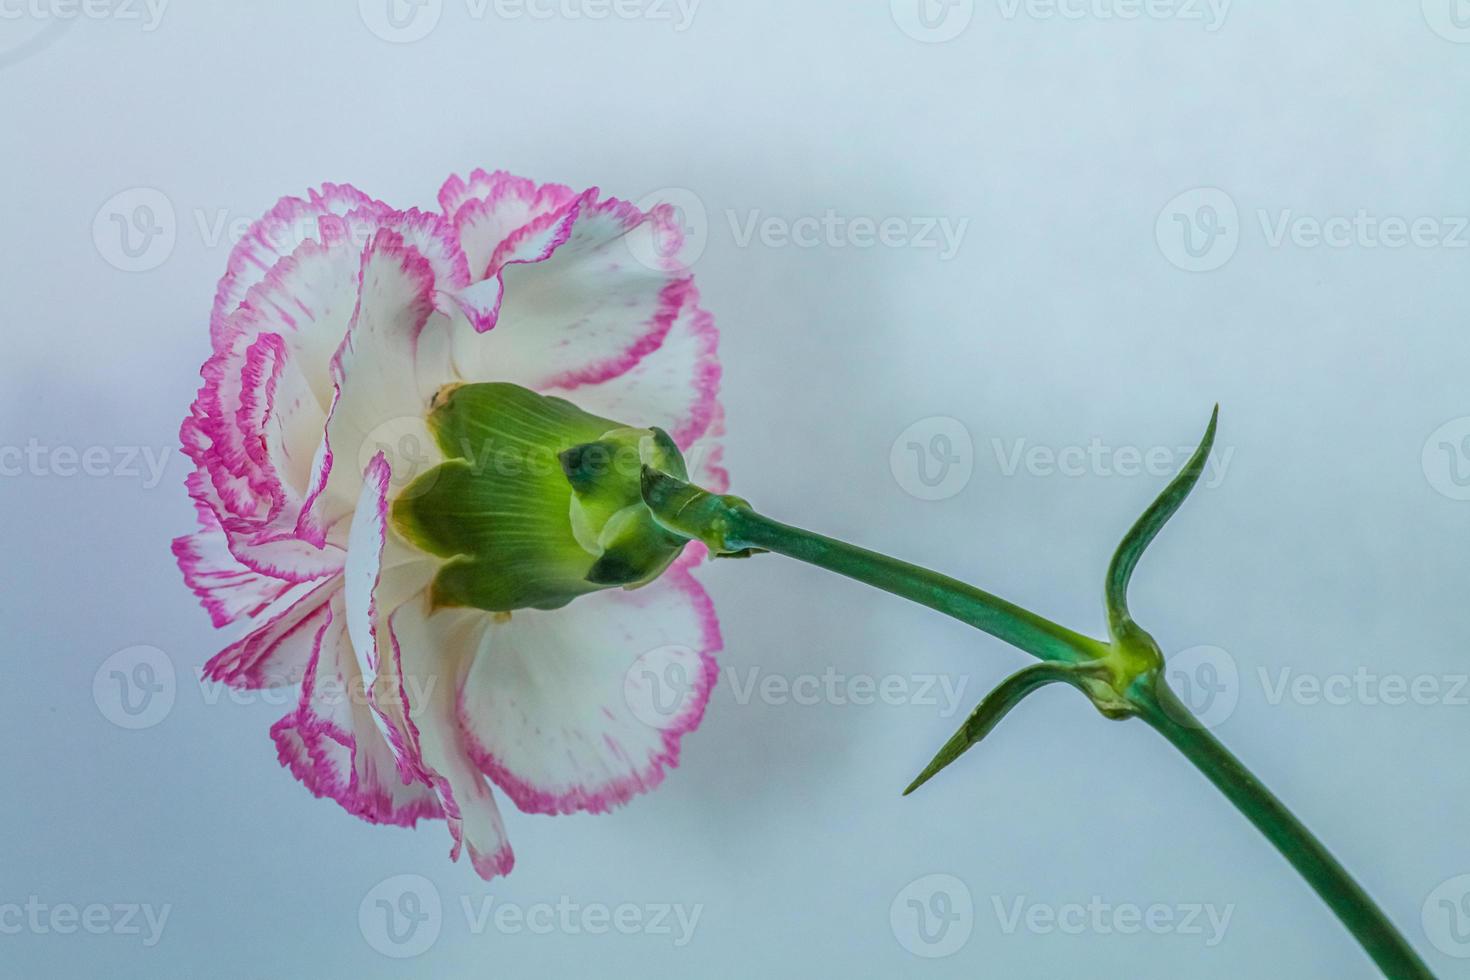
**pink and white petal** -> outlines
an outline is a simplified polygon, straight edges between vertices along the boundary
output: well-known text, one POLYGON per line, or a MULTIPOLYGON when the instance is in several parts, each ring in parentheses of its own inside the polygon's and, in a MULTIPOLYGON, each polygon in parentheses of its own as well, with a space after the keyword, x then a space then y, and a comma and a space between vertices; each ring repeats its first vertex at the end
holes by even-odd
POLYGON ((544 262, 570 239, 573 229, 583 210, 595 202, 596 189, 590 190, 555 209, 539 215, 513 232, 498 245, 488 262, 486 277, 454 296, 455 305, 467 318, 476 333, 484 333, 494 328, 498 323, 505 293, 504 270, 509 266, 544 262))
POLYGON ((231 252, 225 274, 218 284, 211 322, 211 333, 217 349, 227 349, 233 339, 226 320, 240 305, 251 287, 264 280, 279 259, 292 253, 304 242, 318 238, 318 218, 322 215, 340 215, 363 209, 389 211, 388 207, 349 185, 326 184, 319 190, 310 190, 307 199, 284 197, 248 230, 231 252))
POLYGON ((402 427, 409 426, 423 455, 418 465, 430 465, 437 460, 437 447, 419 427, 435 392, 454 377, 449 361, 448 345, 439 340, 420 348, 420 339, 433 312, 434 278, 428 261, 393 231, 381 230, 363 254, 360 300, 351 326, 332 364, 336 392, 326 426, 326 437, 317 455, 298 531, 306 540, 325 541, 330 528, 356 507, 363 464, 383 445, 392 446, 398 438, 402 427), (430 355, 440 359, 439 367, 427 363, 430 355))
POLYGON ((375 723, 395 756, 401 779, 406 783, 422 781, 432 786, 454 839, 452 858, 467 846, 474 869, 484 878, 508 873, 514 860, 492 792, 463 751, 454 722, 455 691, 478 647, 478 626, 487 617, 450 612, 428 624, 427 586, 434 564, 410 557, 411 550, 392 536, 387 523, 390 468, 381 454, 369 465, 353 520, 344 598, 348 627, 375 723), (380 628, 385 613, 389 613, 386 630, 380 628))
POLYGON ((349 812, 369 822, 412 827, 418 820, 443 816, 436 794, 426 782, 401 778, 394 754, 379 732, 364 697, 361 674, 345 627, 345 616, 340 595, 331 602, 331 617, 321 630, 303 681, 302 696, 296 711, 282 719, 272 729, 280 760, 317 796, 334 799, 349 812))
POLYGON ((399 540, 388 526, 389 494, 392 481, 392 470, 384 454, 377 454, 366 468, 349 538, 348 558, 343 599, 348 632, 357 661, 358 675, 373 721, 390 746, 405 781, 428 780, 418 757, 417 735, 406 713, 410 698, 381 620, 385 614, 428 588, 436 568, 435 561, 399 540))
MULTIPOLYGON (((248 342, 261 333, 278 333, 287 340, 305 378, 312 379, 314 396, 324 411, 330 400, 329 364, 350 323, 357 299, 362 247, 347 241, 307 241, 279 261, 247 292, 238 311, 227 319, 224 327, 233 340, 248 342)), ((316 219, 322 222, 343 220, 335 215, 316 219)))
POLYGON ((654 268, 638 259, 637 237, 655 235, 653 223, 635 209, 618 201, 591 202, 586 194, 563 210, 535 220, 504 241, 491 261, 491 272, 504 280, 498 308, 470 316, 470 328, 456 332, 455 359, 458 372, 466 378, 496 377, 538 390, 601 383, 626 372, 661 344, 691 296, 692 280, 685 274, 654 268), (495 329, 481 333, 489 321, 495 329))
POLYGON ((363 208, 340 216, 327 216, 320 218, 323 240, 330 243, 349 243, 357 256, 371 244, 379 231, 388 230, 400 236, 405 244, 424 258, 434 275, 436 290, 451 294, 466 287, 471 283, 470 269, 452 224, 439 214, 416 209, 380 211, 374 208, 363 208))
POLYGON ((480 652, 489 616, 472 610, 430 610, 426 593, 401 605, 389 618, 392 656, 400 690, 419 694, 405 703, 418 758, 438 793, 454 842, 450 857, 457 859, 462 849, 467 850, 474 869, 485 880, 510 873, 515 861, 493 791, 468 752, 458 721, 457 695, 480 652))
POLYGON ((203 678, 241 689, 279 688, 300 682, 310 661, 318 633, 330 620, 330 600, 341 587, 341 580, 335 577, 311 586, 298 586, 280 598, 255 618, 260 624, 251 632, 209 660, 203 670, 203 678))
MULTIPOLYGON (((236 561, 259 575, 291 583, 309 582, 336 574, 342 566, 341 549, 331 545, 321 546, 300 538, 292 528, 290 510, 282 514, 287 495, 278 488, 264 496, 257 494, 251 479, 232 473, 224 452, 206 430, 207 425, 219 430, 226 427, 238 430, 239 397, 237 392, 234 412, 238 415, 228 424, 202 416, 203 409, 198 402, 181 427, 180 436, 183 449, 197 467, 186 479, 186 487, 199 512, 210 511, 223 532, 227 548, 236 561), (284 523, 275 521, 284 515, 284 523)), ((242 471, 257 479, 261 476, 242 436, 231 451, 242 462, 242 471)))
POLYGON ((193 591, 209 614, 213 625, 218 629, 242 618, 253 619, 292 588, 292 583, 260 575, 238 562, 230 551, 226 537, 212 511, 200 507, 201 530, 173 539, 172 550, 189 588, 193 591))
POLYGON ((439 192, 439 202, 444 215, 452 222, 466 257, 473 279, 486 277, 490 259, 500 244, 514 232, 541 216, 564 207, 577 196, 571 188, 558 184, 537 185, 532 181, 500 171, 491 173, 477 168, 467 181, 456 175, 449 178, 439 192))
POLYGON ((585 596, 556 612, 516 611, 508 622, 489 624, 482 647, 460 692, 457 714, 470 752, 479 766, 524 811, 540 813, 603 812, 659 785, 667 769, 677 765, 682 737, 699 725, 718 674, 713 655, 722 646, 718 625, 708 596, 687 572, 675 567, 649 586, 632 591, 604 591, 585 596))
POLYGON ((546 393, 564 396, 589 412, 642 427, 657 426, 669 432, 681 449, 687 449, 707 434, 717 413, 721 370, 718 358, 718 333, 711 315, 699 307, 697 291, 691 288, 677 317, 662 343, 627 371, 600 383, 548 389, 546 393))

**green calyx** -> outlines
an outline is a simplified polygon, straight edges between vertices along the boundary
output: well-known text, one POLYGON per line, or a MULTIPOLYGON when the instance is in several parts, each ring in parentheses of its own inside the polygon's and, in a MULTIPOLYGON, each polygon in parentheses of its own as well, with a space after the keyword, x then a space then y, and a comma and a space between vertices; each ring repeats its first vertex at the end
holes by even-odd
POLYGON ((644 467, 686 478, 684 459, 670 437, 657 428, 637 428, 587 413, 568 401, 505 383, 482 383, 448 388, 436 398, 427 420, 446 461, 409 484, 393 502, 390 516, 397 532, 415 546, 445 560, 431 590, 435 606, 477 608, 495 612, 559 608, 580 595, 611 587, 633 588, 651 582, 676 559, 687 540, 658 525, 642 500, 641 484, 644 467))

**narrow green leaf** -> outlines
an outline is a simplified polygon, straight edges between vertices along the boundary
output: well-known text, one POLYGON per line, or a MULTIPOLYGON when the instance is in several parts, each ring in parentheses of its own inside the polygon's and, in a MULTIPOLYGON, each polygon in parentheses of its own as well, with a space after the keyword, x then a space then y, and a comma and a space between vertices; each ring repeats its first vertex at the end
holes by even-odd
POLYGON ((1126 632, 1131 621, 1127 605, 1127 589, 1133 573, 1143 553, 1164 526, 1179 509, 1200 478, 1215 439, 1219 410, 1216 405, 1201 444, 1182 470, 1136 522, 1120 544, 1111 561, 1106 578, 1106 600, 1110 628, 1115 636, 1126 632))
POLYGON ((1074 666, 1051 663, 1040 663, 1028 667, 1009 677, 988 694, 924 770, 905 790, 903 795, 907 796, 957 759, 972 746, 988 735, 1009 712, 1027 696, 1045 686, 1062 681, 1075 682, 1080 671, 1074 666))

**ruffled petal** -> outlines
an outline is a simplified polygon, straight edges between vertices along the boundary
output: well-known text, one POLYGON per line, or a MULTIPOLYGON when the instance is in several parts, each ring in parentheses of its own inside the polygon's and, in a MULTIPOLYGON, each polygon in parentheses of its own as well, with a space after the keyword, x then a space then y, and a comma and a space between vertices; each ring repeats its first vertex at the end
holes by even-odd
POLYGON ((324 184, 321 189, 308 191, 308 198, 285 197, 251 227, 232 250, 225 274, 218 284, 211 322, 211 333, 217 350, 228 349, 233 342, 233 331, 227 323, 228 317, 240 306, 250 288, 263 281, 280 259, 293 253, 305 242, 317 240, 320 236, 319 220, 322 215, 342 215, 354 211, 390 211, 387 205, 348 185, 324 184))
POLYGON ((305 540, 324 542, 331 527, 356 506, 363 464, 379 451, 392 454, 404 447, 411 460, 394 459, 393 468, 410 461, 420 470, 439 461, 438 450, 424 423, 433 393, 454 377, 449 364, 448 342, 425 338, 425 329, 432 315, 436 281, 431 264, 396 231, 379 230, 363 254, 360 293, 356 314, 332 364, 335 392, 322 444, 313 462, 310 486, 297 530, 305 540))
POLYGON ((539 216, 504 239, 488 262, 494 288, 480 282, 458 298, 468 317, 463 328, 454 333, 456 370, 465 378, 497 378, 538 390, 575 387, 602 382, 625 373, 661 344, 692 297, 692 279, 679 269, 656 269, 636 259, 641 239, 659 235, 656 217, 617 200, 596 201, 592 190, 558 209, 539 216))
POLYGON ((486 878, 508 873, 514 860, 492 792, 461 746, 454 718, 455 691, 477 648, 480 614, 442 613, 428 623, 426 587, 433 568, 393 539, 387 527, 387 496, 392 474, 385 458, 379 454, 368 467, 353 522, 345 598, 349 629, 377 724, 397 758, 399 771, 404 782, 423 781, 432 787, 447 819, 453 840, 452 858, 466 848, 477 873, 486 878), (379 628, 386 611, 391 611, 386 632, 379 628))
POLYGON ((492 173, 478 169, 466 180, 456 175, 449 178, 441 188, 438 197, 442 211, 452 224, 465 254, 473 278, 480 279, 486 277, 490 259, 500 244, 514 232, 542 216, 562 208, 576 197, 571 188, 558 184, 537 185, 532 181, 499 170, 492 173))
POLYGON ((212 511, 200 507, 201 530, 173 539, 172 550, 188 586, 200 600, 217 629, 243 618, 253 619, 289 590, 293 584, 258 574, 240 563, 229 550, 227 539, 212 511))
POLYGON ((402 777, 388 743, 383 738, 367 704, 357 661, 347 634, 344 610, 340 595, 332 601, 327 620, 318 631, 311 660, 307 668, 298 709, 271 728, 281 762, 317 796, 331 798, 349 812, 369 822, 412 827, 418 820, 443 816, 437 797, 426 782, 402 777))
POLYGON ((300 682, 311 659, 318 633, 330 619, 329 602, 342 585, 340 579, 334 577, 314 586, 298 586, 257 617, 262 624, 208 661, 203 671, 203 678, 241 689, 279 688, 300 682))
POLYGON ((399 690, 427 692, 423 700, 406 704, 418 760, 434 785, 444 808, 454 843, 450 856, 455 860, 464 849, 477 873, 485 880, 510 873, 515 859, 492 790, 468 752, 459 726, 456 695, 477 656, 489 617, 477 611, 446 610, 430 613, 426 594, 402 604, 389 618, 391 648, 399 690))
POLYGON ((555 612, 516 611, 508 622, 489 624, 482 648, 460 690, 456 712, 471 754, 479 766, 524 811, 541 813, 602 812, 660 784, 667 768, 677 766, 682 736, 698 727, 718 674, 713 655, 722 645, 709 597, 687 572, 676 568, 646 587, 631 591, 603 591, 586 596, 555 612))

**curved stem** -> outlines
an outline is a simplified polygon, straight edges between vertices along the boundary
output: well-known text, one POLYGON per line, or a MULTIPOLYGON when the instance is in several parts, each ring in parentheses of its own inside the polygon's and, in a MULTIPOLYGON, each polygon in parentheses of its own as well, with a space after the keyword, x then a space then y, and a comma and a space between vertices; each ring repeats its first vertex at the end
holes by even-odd
MULTIPOLYGON (((763 517, 737 497, 718 497, 667 476, 645 472, 644 499, 660 523, 683 536, 704 540, 716 554, 741 554, 756 549, 780 554, 832 571, 949 615, 1046 661, 1070 664, 1111 663, 1128 654, 1123 637, 1110 644, 1087 637, 984 591, 937 572, 763 517)), ((1191 761, 1268 839, 1316 891, 1390 980, 1434 978, 1419 956, 1367 894, 1307 828, 1199 722, 1165 684, 1154 666, 1128 685, 1117 705, 1090 693, 1099 709, 1113 718, 1137 714, 1191 761)))
POLYGON ((1233 754, 1199 723, 1161 678, 1151 687, 1141 687, 1134 697, 1142 718, 1193 763, 1279 851, 1304 878, 1355 937, 1390 980, 1432 978, 1433 974, 1375 903, 1326 848, 1233 754))
POLYGON ((827 537, 774 521, 745 508, 732 508, 724 515, 728 523, 727 540, 732 547, 761 549, 803 561, 865 583, 950 616, 1013 645, 1043 660, 1076 663, 1093 659, 1107 650, 1102 642, 1077 633, 996 596, 939 573, 827 537))

